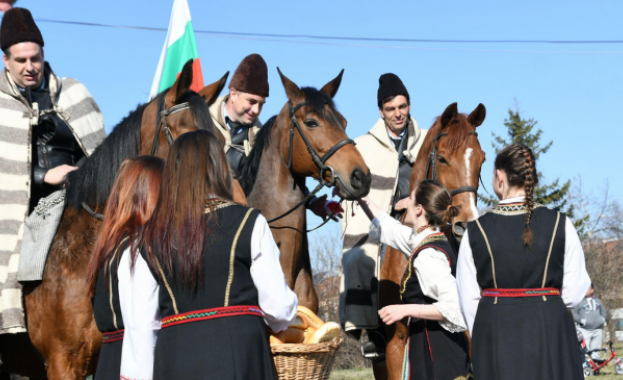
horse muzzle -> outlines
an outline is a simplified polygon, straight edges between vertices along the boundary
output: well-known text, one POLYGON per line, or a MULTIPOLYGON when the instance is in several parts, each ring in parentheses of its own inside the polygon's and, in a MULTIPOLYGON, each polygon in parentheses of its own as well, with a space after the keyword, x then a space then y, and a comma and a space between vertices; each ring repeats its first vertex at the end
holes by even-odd
POLYGON ((350 177, 346 182, 339 173, 336 173, 335 178, 335 183, 344 199, 349 200, 354 200, 359 199, 369 194, 371 183, 371 176, 370 172, 366 173, 359 168, 355 168, 350 174, 350 177))

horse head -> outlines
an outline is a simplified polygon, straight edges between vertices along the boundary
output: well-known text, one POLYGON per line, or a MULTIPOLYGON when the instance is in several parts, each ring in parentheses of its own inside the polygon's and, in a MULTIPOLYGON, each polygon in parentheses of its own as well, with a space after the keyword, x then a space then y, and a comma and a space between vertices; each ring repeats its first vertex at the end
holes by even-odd
POLYGON ((282 157, 294 175, 306 177, 312 177, 338 187, 341 194, 347 199, 357 199, 368 194, 371 182, 371 174, 363 158, 345 132, 347 121, 337 110, 333 101, 342 80, 343 69, 336 78, 326 84, 319 90, 309 87, 300 88, 277 68, 288 99, 278 116, 279 125, 290 129, 290 133, 282 133, 280 142, 282 157))
POLYGON ((167 90, 160 94, 149 103, 144 112, 141 127, 141 136, 140 155, 152 154, 162 158, 166 158, 169 147, 178 136, 184 133, 202 129, 212 131, 225 142, 222 134, 217 132, 209 112, 209 107, 216 99, 225 85, 229 72, 217 81, 205 87, 196 93, 190 89, 193 81, 193 73, 192 69, 193 61, 192 59, 186 63, 174 84, 167 90))
POLYGON ((416 160, 411 176, 411 191, 415 188, 421 179, 438 179, 452 192, 454 203, 461 205, 461 212, 453 222, 457 234, 462 235, 468 221, 475 220, 479 216, 476 204, 481 167, 485 160, 485 154, 479 143, 476 128, 482 124, 486 115, 486 108, 480 103, 470 115, 458 113, 457 103, 450 104, 429 130, 416 160))

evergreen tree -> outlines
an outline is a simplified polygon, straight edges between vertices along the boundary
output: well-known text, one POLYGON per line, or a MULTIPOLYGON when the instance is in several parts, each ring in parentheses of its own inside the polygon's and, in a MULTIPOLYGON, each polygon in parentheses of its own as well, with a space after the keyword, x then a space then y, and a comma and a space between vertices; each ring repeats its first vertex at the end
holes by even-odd
MULTIPOLYGON (((494 141, 491 146, 495 148, 496 154, 505 147, 511 144, 517 143, 522 144, 530 148, 535 156, 538 169, 538 159, 549 150, 554 141, 541 145, 542 130, 536 128, 537 121, 533 119, 528 119, 522 118, 516 102, 515 110, 509 109, 508 113, 509 117, 503 121, 509 134, 507 139, 493 133, 494 141)), ((565 212, 569 217, 573 218, 573 206, 567 203, 567 197, 571 184, 570 180, 563 183, 557 178, 549 184, 545 183, 542 173, 537 171, 539 182, 534 192, 534 201, 554 209, 565 212)), ((498 199, 479 194, 479 198, 490 207, 498 203, 498 199)), ((576 222, 576 227, 581 227, 582 219, 576 222)))

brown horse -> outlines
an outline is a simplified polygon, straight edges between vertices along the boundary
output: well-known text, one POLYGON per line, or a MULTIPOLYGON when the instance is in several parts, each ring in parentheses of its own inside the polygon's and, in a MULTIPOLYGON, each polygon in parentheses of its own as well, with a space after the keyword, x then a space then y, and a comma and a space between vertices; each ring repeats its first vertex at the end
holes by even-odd
MULTIPOLYGON (((450 189, 453 195, 453 203, 462 205, 461 213, 453 221, 455 226, 463 227, 454 229, 448 228, 446 235, 458 234, 460 238, 467 222, 476 219, 478 215, 476 204, 476 191, 478 187, 481 167, 485 159, 485 155, 480 146, 476 129, 484 121, 486 114, 485 107, 480 103, 469 116, 457 112, 457 103, 452 103, 429 129, 413 168, 410 181, 411 192, 420 181, 427 178, 436 178, 450 189)), ((388 247, 381 267, 379 301, 380 307, 395 304, 401 304, 399 285, 405 270, 407 261, 403 253, 388 247)), ((386 351, 386 375, 385 368, 375 368, 375 375, 377 379, 401 380, 404 350, 407 336, 407 318, 390 326, 385 326, 386 335, 388 340, 386 351)))
MULTIPOLYGON (((70 174, 66 181, 66 196, 68 204, 49 254, 42 281, 24 285, 24 291, 28 330, 31 342, 44 359, 48 379, 84 379, 95 370, 102 337, 96 326, 86 283, 87 266, 100 224, 98 220, 85 211, 84 204, 97 212, 102 212, 121 163, 128 158, 152 153, 162 158, 166 158, 170 143, 180 134, 199 129, 215 130, 207 106, 215 100, 225 83, 227 74, 220 80, 196 93, 189 90, 192 80, 192 60, 186 64, 174 85, 151 102, 140 106, 121 122, 95 151, 80 169, 70 174)), ((17 362, 2 370, 42 378, 46 378, 46 372, 41 365, 40 357, 26 355, 20 358, 21 366, 17 362)), ((22 342, 20 346, 28 347, 29 342, 22 342)))
MULTIPOLYGON (((341 82, 343 71, 319 91, 309 87, 301 89, 279 71, 288 100, 274 121, 267 122, 256 136, 254 147, 242 170, 241 181, 250 205, 261 210, 263 214, 269 221, 291 210, 305 198, 304 192, 306 176, 337 186, 342 194, 349 199, 357 199, 368 194, 371 181, 370 172, 362 157, 345 132, 346 120, 336 109, 332 99, 335 95, 341 82)), ((318 300, 313 284, 306 232, 306 214, 304 206, 300 206, 282 218, 270 223, 274 238, 281 251, 281 263, 288 285, 295 290, 299 300, 299 304, 317 312, 318 300)))

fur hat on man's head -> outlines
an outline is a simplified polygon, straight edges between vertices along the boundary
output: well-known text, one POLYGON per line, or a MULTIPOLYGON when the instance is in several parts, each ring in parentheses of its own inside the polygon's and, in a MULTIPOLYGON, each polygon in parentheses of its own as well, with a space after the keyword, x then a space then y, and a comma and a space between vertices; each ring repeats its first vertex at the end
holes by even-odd
POLYGON ((0 28, 0 48, 5 52, 12 46, 18 43, 25 42, 33 42, 39 44, 42 48, 44 44, 42 35, 34 20, 30 11, 24 8, 12 8, 4 14, 0 28))
POLYGON ((379 79, 379 86, 377 96, 377 100, 379 108, 381 108, 384 100, 391 96, 396 96, 401 95, 405 96, 408 102, 410 101, 408 92, 406 88, 400 78, 396 75, 391 73, 387 73, 382 75, 379 79))
POLYGON ((264 97, 268 97, 269 93, 268 74, 267 65, 263 58, 258 54, 251 54, 244 58, 236 70, 229 84, 229 88, 233 88, 239 91, 253 94, 264 97))

